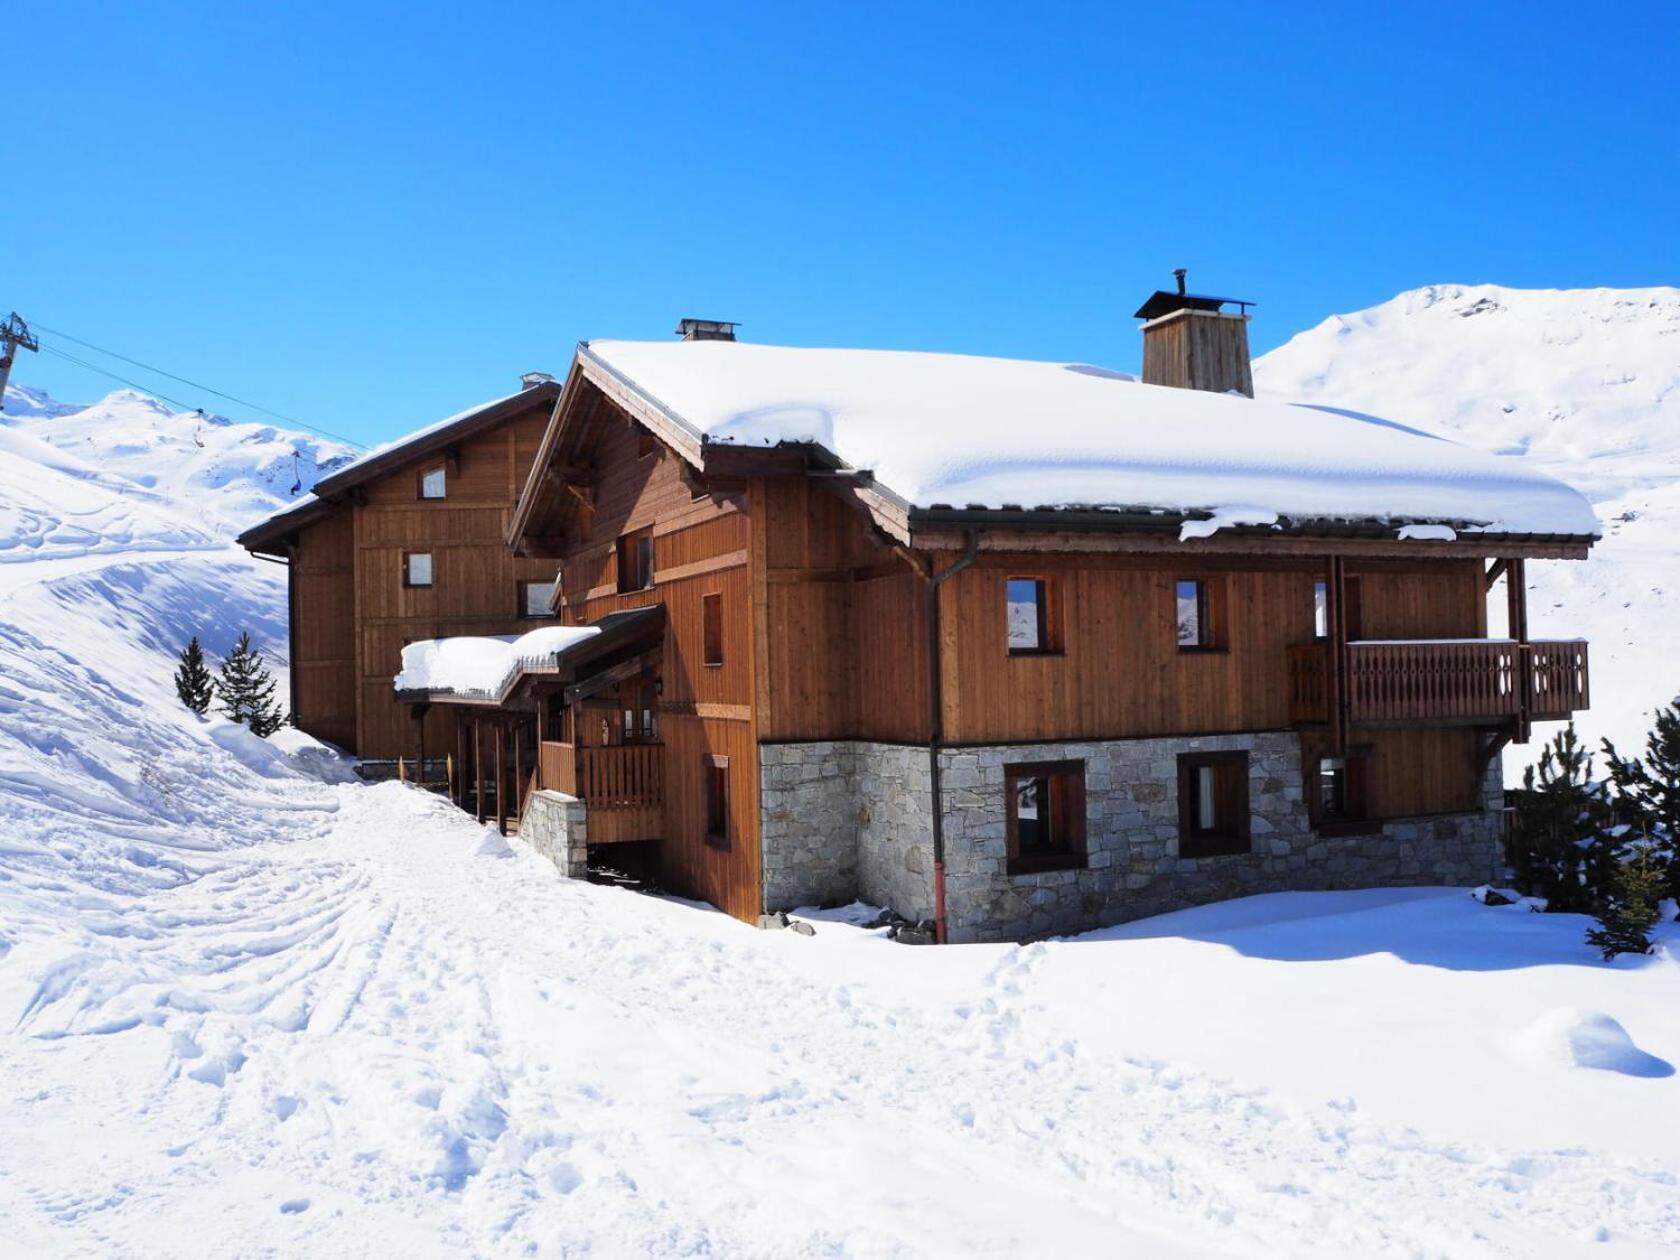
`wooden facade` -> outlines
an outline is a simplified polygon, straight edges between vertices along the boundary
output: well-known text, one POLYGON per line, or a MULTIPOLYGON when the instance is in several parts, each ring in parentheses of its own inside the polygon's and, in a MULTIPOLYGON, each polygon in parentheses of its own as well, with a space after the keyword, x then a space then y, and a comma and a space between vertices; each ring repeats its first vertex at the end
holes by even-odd
MULTIPOLYGON (((508 401, 485 425, 469 420, 457 439, 440 445, 435 434, 377 457, 373 475, 329 478, 318 490, 320 502, 241 536, 251 549, 285 557, 291 565, 293 711, 299 728, 369 761, 416 757, 422 736, 409 705, 399 703, 391 687, 406 643, 445 636, 519 633, 543 622, 522 616, 521 582, 553 580, 553 565, 516 558, 502 538, 559 391, 548 385, 508 401), (407 584, 404 558, 417 552, 433 557, 430 586, 407 584), (436 468, 444 471, 443 497, 422 498, 420 475, 436 468)), ((454 743, 454 714, 435 706, 424 719, 428 755, 443 756, 454 743)))
MULTIPOLYGON (((1565 716, 1588 703, 1586 644, 1527 641, 1524 558, 1584 555, 1581 539, 1399 542, 1392 531, 1228 532, 1185 544, 1170 521, 1050 513, 916 512, 807 445, 765 449, 711 445, 581 352, 564 384, 453 440, 386 462, 327 506, 257 540, 292 561, 295 702, 302 727, 368 758, 454 755, 456 799, 485 818, 514 819, 533 787, 552 787, 586 802, 590 848, 630 853, 666 887, 751 922, 765 910, 760 750, 771 744, 849 740, 952 749, 1297 731, 1305 797, 1322 758, 1358 764, 1357 804, 1367 822, 1479 810, 1488 760, 1537 719, 1565 716), (421 638, 518 633, 540 623, 520 614, 523 582, 556 582, 551 618, 569 625, 632 627, 622 644, 522 681, 502 698, 424 704, 392 691, 404 643, 421 638), (1036 591, 1038 644, 1021 651, 1009 639, 1008 589, 1017 579, 1036 591), (1505 577, 1511 639, 1488 640, 1487 592, 1505 577), (1178 627, 1181 588, 1193 590, 1200 627, 1190 643, 1178 627), (448 496, 424 498, 418 475, 446 460, 448 496), (430 555, 430 584, 409 582, 408 556, 430 555)), ((1020 762, 1049 765, 1062 755, 1050 749, 1020 762)))

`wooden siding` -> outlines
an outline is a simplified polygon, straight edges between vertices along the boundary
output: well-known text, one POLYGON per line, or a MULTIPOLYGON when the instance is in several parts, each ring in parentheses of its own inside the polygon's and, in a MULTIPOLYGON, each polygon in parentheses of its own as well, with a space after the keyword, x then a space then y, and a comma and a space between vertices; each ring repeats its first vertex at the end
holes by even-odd
POLYGON ((684 478, 681 458, 662 445, 646 455, 635 425, 610 406, 600 405, 565 455, 595 470, 590 506, 575 505, 566 517, 545 516, 545 528, 563 529, 572 542, 560 564, 564 618, 573 623, 591 623, 616 610, 663 604, 667 620, 660 670, 659 730, 664 818, 659 847, 659 879, 675 892, 707 901, 743 921, 755 921, 762 909, 757 733, 753 716, 754 669, 749 558, 752 524, 742 501, 697 498, 684 478), (727 757, 731 835, 728 849, 707 844, 702 758, 727 757), (654 585, 644 590, 619 593, 615 541, 620 535, 649 526, 653 531, 654 585), (704 599, 708 594, 719 597, 723 651, 722 665, 704 664, 704 599))
MULTIPOLYGON (((1371 819, 1395 819, 1474 810, 1482 808, 1478 750, 1481 733, 1468 727, 1355 729, 1349 731, 1349 748, 1364 754, 1366 770, 1367 810, 1371 819)), ((1311 780, 1317 759, 1325 755, 1326 737, 1320 731, 1302 734, 1302 767, 1308 793, 1315 788, 1311 780)))
MULTIPOLYGON (((946 738, 955 743, 977 743, 1169 735, 1288 727, 1291 721, 1287 647, 1313 638, 1313 587, 1323 568, 1310 562, 1204 561, 1166 567, 1151 558, 986 554, 973 567, 945 583, 941 597, 946 738), (1012 656, 1006 652, 1004 586, 1010 576, 1042 576, 1054 583, 1062 650, 1055 654, 1012 656), (1224 606, 1224 639, 1211 651, 1180 651, 1176 643, 1174 585, 1178 579, 1204 579, 1224 606)), ((1390 627, 1397 617, 1389 609, 1405 606, 1412 636, 1449 637, 1479 623, 1482 599, 1479 575, 1460 561, 1440 566, 1373 566, 1359 570, 1376 603, 1367 609, 1367 626, 1390 627)))
MULTIPOLYGON (((423 460, 368 484, 364 502, 354 508, 357 665, 359 695, 357 745, 366 758, 414 757, 419 749, 419 732, 407 706, 396 701, 392 686, 405 643, 434 637, 520 633, 542 622, 519 617, 519 582, 554 578, 553 562, 514 558, 502 538, 527 469, 519 462, 534 450, 547 417, 541 408, 461 444, 447 470, 447 496, 439 501, 418 498, 419 473, 444 461, 440 458, 423 460), (433 584, 429 587, 405 587, 402 566, 407 552, 429 552, 433 557, 433 584)), ((455 715, 449 706, 436 705, 426 717, 425 741, 429 756, 453 747, 455 715)))
POLYGON ((1252 397, 1253 391, 1246 319, 1240 315, 1188 312, 1164 316, 1144 328, 1143 380, 1153 384, 1222 392, 1237 390, 1252 397))
POLYGON ((290 700, 299 729, 354 753, 357 749, 353 558, 353 521, 348 513, 338 513, 300 531, 292 557, 290 577, 296 609, 292 654, 296 692, 290 700))

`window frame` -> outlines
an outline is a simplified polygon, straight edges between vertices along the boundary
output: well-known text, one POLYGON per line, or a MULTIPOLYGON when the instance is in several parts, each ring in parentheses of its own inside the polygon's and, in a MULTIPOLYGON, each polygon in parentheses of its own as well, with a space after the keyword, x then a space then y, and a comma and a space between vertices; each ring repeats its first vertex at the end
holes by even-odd
POLYGON ((724 634, 721 592, 708 592, 701 595, 702 665, 708 669, 721 669, 725 661, 724 634))
POLYGON ((402 584, 405 589, 435 589, 437 580, 436 553, 431 551, 403 551, 402 556, 402 584), (428 577, 425 582, 412 581, 412 560, 423 556, 427 560, 428 577))
POLYGON ((418 500, 426 502, 444 501, 448 498, 448 465, 441 463, 422 467, 417 472, 416 494, 418 500), (441 492, 435 495, 427 494, 426 489, 427 479, 435 473, 443 479, 441 492))
POLYGON ((1339 758, 1326 753, 1312 758, 1307 764, 1308 781, 1306 788, 1309 819, 1314 831, 1328 835, 1365 833, 1380 830, 1382 824, 1371 809, 1370 768, 1372 752, 1368 746, 1348 747, 1339 758), (1324 810, 1321 773, 1324 763, 1336 760, 1343 762, 1343 807, 1341 812, 1333 814, 1324 810))
POLYGON ((1080 759, 1015 763, 1004 765, 1006 868, 1008 875, 1022 875, 1048 871, 1083 869, 1088 865, 1088 825, 1085 780, 1086 761, 1080 759), (1021 851, 1018 794, 1021 783, 1036 779, 1045 780, 1047 801, 1053 832, 1058 825, 1067 835, 1061 848, 1025 854, 1021 851))
POLYGON ((627 531, 619 535, 615 544, 616 588, 618 594, 633 594, 653 588, 655 584, 654 569, 654 540, 652 526, 645 526, 639 529, 627 531), (645 545, 645 570, 638 573, 641 582, 636 585, 627 584, 630 573, 642 569, 645 545), (636 566, 633 570, 626 563, 626 557, 632 554, 636 556, 636 566))
POLYGON ((1315 642, 1326 642, 1330 637, 1330 612, 1329 581, 1324 578, 1314 578, 1313 583, 1312 608, 1314 632, 1313 637, 1315 642), (1320 607, 1323 611, 1323 631, 1319 629, 1320 607))
POLYGON ((1012 573, 1004 578, 1004 645, 1008 657, 1037 657, 1062 655, 1062 648, 1058 623, 1058 601, 1054 575, 1042 574, 1012 573), (1010 643, 1009 613, 1011 605, 1009 594, 1010 585, 1019 582, 1029 582, 1035 585, 1037 592, 1037 646, 1017 648, 1010 643))
POLYGON ((517 581, 517 615, 520 620, 538 620, 551 618, 556 616, 552 606, 553 596, 559 589, 559 579, 526 579, 517 581), (546 586, 551 588, 550 598, 541 612, 534 613, 529 610, 529 592, 531 587, 546 586))
POLYGON ((732 819, 729 797, 729 756, 704 753, 700 755, 701 771, 703 837, 706 846, 726 851, 732 848, 732 819), (721 830, 713 825, 721 820, 721 830))
POLYGON ((1204 574, 1199 576, 1180 576, 1173 580, 1171 607, 1176 651, 1186 654, 1216 654, 1228 651, 1225 617, 1226 603, 1223 575, 1204 574), (1197 621, 1198 641, 1193 644, 1184 643, 1179 636, 1179 588, 1185 584, 1193 584, 1197 591, 1197 621))
POLYGON ((1180 753, 1177 759, 1179 815, 1179 857, 1198 858, 1245 855, 1252 852, 1249 782, 1250 754, 1245 750, 1180 753), (1211 769, 1216 779, 1223 776, 1227 782, 1214 784, 1216 818, 1214 830, 1204 830, 1196 825, 1199 772, 1204 768, 1211 769), (1221 826, 1218 814, 1222 794, 1229 816, 1221 826))

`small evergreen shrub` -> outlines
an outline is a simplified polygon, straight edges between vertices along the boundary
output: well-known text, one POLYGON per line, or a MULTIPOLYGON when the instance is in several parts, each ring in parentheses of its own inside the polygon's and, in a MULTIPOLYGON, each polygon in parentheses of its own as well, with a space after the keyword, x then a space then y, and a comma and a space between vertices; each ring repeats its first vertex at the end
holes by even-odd
POLYGON ((1616 863, 1610 874, 1605 902, 1596 915, 1599 926, 1586 934, 1587 942, 1600 950, 1606 961, 1622 953, 1648 954, 1652 947, 1650 932, 1658 920, 1657 904, 1666 889, 1666 873, 1649 848, 1642 848, 1631 860, 1616 863))
POLYGON ((1506 842, 1506 859, 1513 872, 1515 886, 1525 895, 1544 898, 1550 912, 1592 912, 1598 908, 1616 862, 1614 842, 1606 832, 1612 821, 1606 793, 1592 778, 1592 756, 1580 745, 1572 723, 1543 749, 1538 765, 1525 769, 1522 792, 1513 794, 1514 816, 1506 842))
POLYGON ((214 697, 215 685, 198 638, 194 636, 180 654, 174 679, 178 697, 185 706, 200 716, 205 715, 214 697))
POLYGON ((254 735, 266 737, 285 724, 284 712, 274 696, 275 683, 259 651, 251 645, 248 632, 243 632, 220 668, 217 690, 221 696, 222 710, 231 720, 247 725, 254 735))
POLYGON ((1667 895, 1680 898, 1680 702, 1657 710, 1653 727, 1647 737, 1644 757, 1622 758, 1609 740, 1603 742, 1611 783, 1615 790, 1617 810, 1633 831, 1649 838, 1648 853, 1666 882, 1667 895))

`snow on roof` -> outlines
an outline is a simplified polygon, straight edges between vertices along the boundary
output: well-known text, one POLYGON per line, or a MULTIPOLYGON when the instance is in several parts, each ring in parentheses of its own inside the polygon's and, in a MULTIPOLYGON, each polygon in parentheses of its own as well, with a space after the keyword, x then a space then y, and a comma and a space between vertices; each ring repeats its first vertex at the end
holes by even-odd
POLYGON ((462 636, 413 642, 402 649, 402 668, 393 681, 395 689, 400 692, 428 692, 497 700, 522 673, 537 671, 552 665, 557 654, 600 632, 598 626, 553 626, 540 628, 519 636, 462 636))
POLYGON ((1137 508, 1210 513, 1231 524, 1297 519, 1432 521, 1500 533, 1597 535, 1598 524, 1587 501, 1573 489, 1510 459, 1464 447, 1401 424, 1354 412, 1143 384, 1128 374, 1083 364, 1024 361, 938 353, 796 348, 716 341, 672 342, 594 341, 583 352, 655 402, 706 442, 762 446, 816 442, 853 467, 874 470, 877 484, 914 507, 1137 508))

